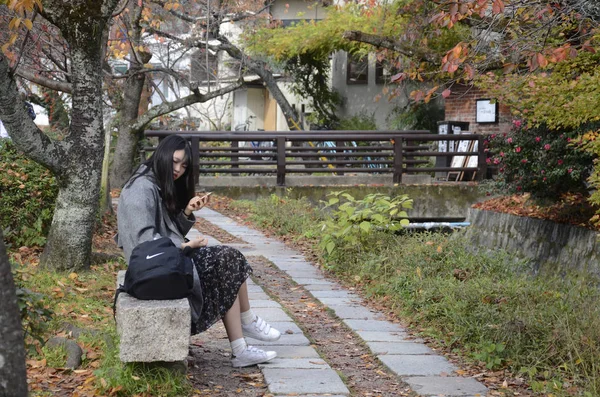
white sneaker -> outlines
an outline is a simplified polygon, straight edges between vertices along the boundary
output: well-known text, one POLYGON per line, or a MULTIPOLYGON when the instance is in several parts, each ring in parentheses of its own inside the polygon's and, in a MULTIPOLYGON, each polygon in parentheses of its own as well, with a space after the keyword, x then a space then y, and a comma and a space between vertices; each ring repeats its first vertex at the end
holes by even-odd
POLYGON ((255 320, 252 323, 245 325, 242 324, 242 329, 244 337, 249 337, 257 340, 270 342, 278 340, 280 338, 281 334, 277 329, 273 328, 259 316, 256 316, 255 320))
POLYGON ((264 351, 255 347, 251 346, 247 346, 247 348, 241 353, 236 356, 232 356, 231 362, 233 367, 245 367, 250 366, 269 361, 276 357, 277 353, 274 351, 264 351))

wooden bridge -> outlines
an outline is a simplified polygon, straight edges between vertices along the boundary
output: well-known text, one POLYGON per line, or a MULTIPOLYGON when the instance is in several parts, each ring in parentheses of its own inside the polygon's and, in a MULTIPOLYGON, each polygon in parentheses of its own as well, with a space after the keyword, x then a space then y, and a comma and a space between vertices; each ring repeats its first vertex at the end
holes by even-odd
MULTIPOLYGON (((476 134, 444 135, 431 134, 427 131, 289 131, 285 132, 247 131, 240 132, 222 131, 151 131, 144 132, 147 138, 162 138, 175 132, 191 142, 194 179, 198 184, 200 174, 213 175, 274 175, 278 186, 286 186, 286 176, 291 174, 306 175, 325 174, 343 175, 366 174, 392 174, 393 183, 402 183, 404 174, 426 174, 450 181, 480 180, 486 177, 487 171, 486 154, 484 150, 484 136, 476 134)), ((143 147, 141 155, 144 159, 156 146, 148 145, 143 147)))

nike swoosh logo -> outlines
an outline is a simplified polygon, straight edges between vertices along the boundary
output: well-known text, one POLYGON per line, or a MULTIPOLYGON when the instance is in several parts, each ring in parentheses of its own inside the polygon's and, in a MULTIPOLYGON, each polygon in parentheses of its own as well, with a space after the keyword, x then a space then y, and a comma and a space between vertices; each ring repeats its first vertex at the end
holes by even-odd
POLYGON ((148 255, 147 254, 146 259, 148 259, 148 260, 160 255, 164 254, 164 252, 163 252, 156 254, 152 255, 148 255))

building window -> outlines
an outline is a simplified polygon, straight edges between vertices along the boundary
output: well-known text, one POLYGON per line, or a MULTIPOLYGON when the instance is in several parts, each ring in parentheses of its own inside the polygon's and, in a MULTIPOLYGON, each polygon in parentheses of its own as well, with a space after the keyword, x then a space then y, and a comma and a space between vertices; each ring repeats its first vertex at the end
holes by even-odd
POLYGON ((390 83, 393 75, 397 73, 397 69, 390 67, 390 65, 383 62, 377 61, 375 67, 375 80, 376 84, 383 84, 390 83))
POLYGON ((349 54, 348 53, 347 74, 347 84, 368 84, 368 56, 363 56, 362 58, 358 58, 349 54))

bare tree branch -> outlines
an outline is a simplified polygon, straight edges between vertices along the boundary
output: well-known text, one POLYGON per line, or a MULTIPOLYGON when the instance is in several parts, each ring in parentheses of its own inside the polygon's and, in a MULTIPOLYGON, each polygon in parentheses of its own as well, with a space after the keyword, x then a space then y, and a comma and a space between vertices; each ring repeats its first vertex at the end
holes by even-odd
POLYGON ((420 51, 415 51, 413 47, 409 48, 404 42, 395 40, 391 38, 374 35, 359 31, 345 31, 342 36, 344 39, 369 44, 379 48, 383 48, 395 51, 408 57, 433 64, 439 64, 440 60, 436 54, 432 53, 427 53, 420 51))
POLYGON ((212 91, 206 94, 201 94, 198 90, 189 95, 170 102, 165 101, 159 105, 154 106, 138 118, 132 126, 131 129, 135 131, 141 130, 155 118, 193 104, 206 102, 212 99, 236 90, 244 85, 241 80, 215 91, 212 91))
POLYGON ((21 68, 15 72, 16 75, 36 84, 50 89, 67 93, 72 94, 72 87, 70 83, 63 82, 47 78, 40 76, 33 72, 29 70, 21 68))

